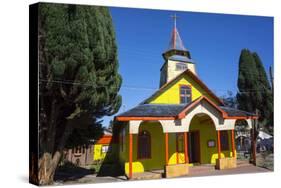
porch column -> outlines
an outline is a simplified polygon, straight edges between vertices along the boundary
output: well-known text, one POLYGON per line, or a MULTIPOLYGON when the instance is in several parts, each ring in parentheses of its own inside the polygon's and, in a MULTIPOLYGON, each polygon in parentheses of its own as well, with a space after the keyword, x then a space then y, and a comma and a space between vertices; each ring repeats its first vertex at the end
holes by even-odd
POLYGON ((217 142, 218 148, 217 146, 218 152, 218 159, 221 159, 221 148, 220 135, 220 130, 218 130, 217 133, 217 142))
POLYGON ((233 152, 232 157, 235 158, 236 157, 235 150, 235 140, 234 129, 231 130, 232 144, 232 154, 233 152))
POLYGON ((129 179, 133 178, 132 177, 132 165, 133 151, 133 135, 131 134, 129 134, 129 179))
POLYGON ((188 154, 188 132, 184 132, 184 141, 185 155, 185 163, 189 163, 188 154))
POLYGON ((168 165, 169 161, 169 157, 168 144, 168 133, 165 133, 165 157, 166 165, 168 165))

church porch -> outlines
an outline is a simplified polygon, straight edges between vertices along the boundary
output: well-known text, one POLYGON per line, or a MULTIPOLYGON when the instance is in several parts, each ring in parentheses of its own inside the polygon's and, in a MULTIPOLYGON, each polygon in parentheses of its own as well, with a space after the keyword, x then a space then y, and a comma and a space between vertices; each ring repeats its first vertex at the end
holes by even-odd
MULTIPOLYGON (((164 170, 164 177, 172 177, 181 176, 189 174, 189 166, 207 164, 216 165, 217 169, 236 168, 236 155, 234 137, 234 128, 236 119, 222 114, 221 109, 217 109, 203 97, 187 106, 177 105, 180 109, 176 116, 171 115, 158 117, 152 116, 135 117, 131 116, 130 117, 120 116, 116 120, 126 122, 126 131, 127 140, 126 144, 128 151, 123 157, 125 172, 129 178, 133 178, 134 174, 139 173, 147 172, 155 170, 164 170), (150 147, 141 147, 143 144, 150 147)), ((251 124, 253 119, 250 117, 243 117, 251 124)), ((161 105, 156 105, 158 110, 161 105)), ((177 107, 172 110, 177 112, 177 107)), ((151 105, 146 105, 151 109, 151 105)), ((153 115, 153 111, 148 112, 153 115)))

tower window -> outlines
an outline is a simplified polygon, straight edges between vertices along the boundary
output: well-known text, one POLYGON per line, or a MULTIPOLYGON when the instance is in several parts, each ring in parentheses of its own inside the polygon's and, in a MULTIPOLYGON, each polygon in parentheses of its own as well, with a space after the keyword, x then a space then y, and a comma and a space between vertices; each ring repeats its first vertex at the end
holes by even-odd
POLYGON ((182 63, 177 63, 176 66, 176 70, 178 71, 182 70, 186 70, 187 69, 187 65, 182 63))
POLYGON ((180 103, 182 104, 186 104, 191 102, 191 87, 187 85, 181 85, 180 88, 180 103))

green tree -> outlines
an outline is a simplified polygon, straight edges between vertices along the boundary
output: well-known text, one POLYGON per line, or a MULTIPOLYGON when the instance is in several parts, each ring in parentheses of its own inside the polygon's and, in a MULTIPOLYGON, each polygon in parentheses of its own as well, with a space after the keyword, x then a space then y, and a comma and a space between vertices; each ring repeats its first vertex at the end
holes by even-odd
POLYGON ((52 184, 55 171, 61 158, 63 149, 69 144, 73 144, 73 137, 80 135, 80 142, 88 141, 88 137, 96 137, 95 130, 99 130, 101 126, 100 118, 106 115, 112 115, 118 111, 121 105, 121 96, 118 94, 122 81, 121 77, 118 72, 118 68, 117 49, 114 30, 111 17, 107 8, 101 7, 41 3, 39 7, 39 62, 40 66, 39 73, 40 78, 39 93, 40 122, 39 131, 40 140, 39 169, 39 185, 52 184))
POLYGON ((273 99, 271 87, 268 80, 267 76, 262 63, 257 53, 253 53, 247 49, 242 49, 240 57, 239 64, 238 87, 239 91, 237 95, 238 107, 240 109, 255 113, 257 109, 259 113, 259 123, 262 127, 267 128, 270 126, 273 126, 273 119, 272 121, 273 113, 273 99))

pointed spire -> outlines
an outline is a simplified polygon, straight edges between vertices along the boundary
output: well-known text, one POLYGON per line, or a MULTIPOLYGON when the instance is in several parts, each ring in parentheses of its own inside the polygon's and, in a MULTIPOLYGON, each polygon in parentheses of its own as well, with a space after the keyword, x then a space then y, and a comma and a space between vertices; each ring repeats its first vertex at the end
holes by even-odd
POLYGON ((170 17, 173 19, 174 23, 174 28, 173 28, 171 40, 170 39, 168 50, 174 49, 178 50, 182 50, 186 51, 186 48, 184 46, 178 31, 176 25, 176 23, 178 16, 175 15, 177 14, 175 14, 170 17))

